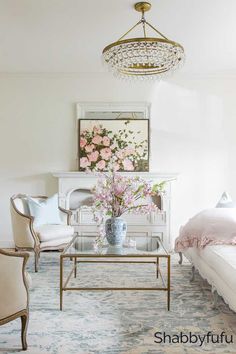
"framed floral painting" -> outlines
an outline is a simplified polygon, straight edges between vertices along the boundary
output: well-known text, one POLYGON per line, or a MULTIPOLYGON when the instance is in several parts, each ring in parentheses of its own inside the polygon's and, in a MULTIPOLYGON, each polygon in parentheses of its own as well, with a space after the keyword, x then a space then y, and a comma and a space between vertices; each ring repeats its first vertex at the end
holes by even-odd
POLYGON ((93 171, 106 171, 112 169, 116 171, 137 172, 149 171, 149 119, 79 119, 79 170, 84 171, 88 170, 93 171))

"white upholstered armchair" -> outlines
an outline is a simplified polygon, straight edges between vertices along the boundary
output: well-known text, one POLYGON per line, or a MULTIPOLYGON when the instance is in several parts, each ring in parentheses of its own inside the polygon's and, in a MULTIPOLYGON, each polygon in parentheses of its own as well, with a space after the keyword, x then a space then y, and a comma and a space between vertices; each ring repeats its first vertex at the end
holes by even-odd
MULTIPOLYGON (((40 253, 45 250, 63 250, 64 248, 72 238, 74 230, 70 223, 71 211, 63 209, 58 206, 61 222, 60 224, 47 224, 36 225, 34 217, 30 213, 28 202, 28 196, 19 194, 10 198, 11 206, 11 210, 12 226, 15 245, 15 250, 23 250, 34 251, 35 255, 35 272, 38 272, 38 264, 40 253)), ((40 202, 47 201, 48 197, 42 196, 39 196, 30 198, 40 202)))
POLYGON ((28 291, 28 287, 25 270, 25 266, 29 256, 29 253, 9 252, 0 249, 0 325, 3 325, 21 316, 21 338, 23 351, 27 349, 27 343, 26 339, 28 320, 29 306, 28 291))

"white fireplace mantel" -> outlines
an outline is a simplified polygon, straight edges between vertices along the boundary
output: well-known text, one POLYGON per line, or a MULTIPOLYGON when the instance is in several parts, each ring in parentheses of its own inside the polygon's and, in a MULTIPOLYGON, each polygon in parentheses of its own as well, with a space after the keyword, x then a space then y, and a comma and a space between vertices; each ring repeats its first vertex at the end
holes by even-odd
MULTIPOLYGON (((151 179, 173 180, 177 179, 178 174, 174 173, 169 173, 149 172, 136 172, 138 173, 132 172, 122 172, 121 175, 133 176, 137 175, 144 178, 151 179)), ((93 173, 89 173, 76 171, 63 171, 61 172, 55 172, 54 171, 53 176, 59 178, 94 178, 97 176, 93 173)))
MULTIPOLYGON (((156 237, 162 237, 165 247, 169 248, 170 244, 170 229, 171 207, 171 182, 177 179, 178 174, 172 173, 146 172, 124 172, 120 173, 125 176, 138 176, 156 183, 163 181, 167 181, 165 189, 165 194, 163 197, 163 211, 157 216, 138 216, 128 216, 130 226, 129 228, 131 237, 136 237, 139 242, 145 238, 149 243, 149 250, 156 237)), ((96 183, 98 175, 94 173, 90 173, 74 171, 66 172, 54 172, 52 176, 58 178, 58 185, 59 205, 64 208, 70 209, 70 197, 73 192, 79 190, 90 190, 96 183)), ((74 226, 77 232, 86 238, 92 238, 96 230, 94 227, 94 222, 92 221, 91 214, 89 217, 88 210, 81 209, 79 210, 73 211, 74 226)), ((81 247, 86 247, 85 245, 81 247)))

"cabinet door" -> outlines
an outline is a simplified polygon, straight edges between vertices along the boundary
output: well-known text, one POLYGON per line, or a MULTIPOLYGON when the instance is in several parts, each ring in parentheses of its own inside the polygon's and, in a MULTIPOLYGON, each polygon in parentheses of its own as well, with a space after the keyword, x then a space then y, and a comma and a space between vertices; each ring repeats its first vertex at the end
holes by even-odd
POLYGON ((166 212, 164 211, 160 211, 162 212, 155 212, 151 213, 151 224, 154 225, 166 225, 166 212))
POLYGON ((128 225, 149 225, 151 222, 151 216, 150 214, 144 215, 129 214, 125 214, 121 216, 123 217, 121 218, 125 219, 128 225))

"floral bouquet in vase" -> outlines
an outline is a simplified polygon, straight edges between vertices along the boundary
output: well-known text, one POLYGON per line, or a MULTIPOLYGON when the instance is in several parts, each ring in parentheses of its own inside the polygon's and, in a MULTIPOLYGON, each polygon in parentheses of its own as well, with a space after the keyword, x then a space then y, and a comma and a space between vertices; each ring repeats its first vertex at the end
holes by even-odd
POLYGON ((109 244, 115 246, 121 246, 125 238, 127 227, 125 220, 121 218, 121 216, 128 213, 139 214, 147 214, 154 211, 157 211, 157 206, 153 203, 152 198, 154 196, 164 192, 164 188, 165 182, 154 184, 138 176, 132 177, 125 176, 118 173, 99 174, 97 185, 93 189, 93 204, 92 209, 95 220, 99 226, 99 235, 94 244, 98 246, 103 244, 105 236, 109 244))

